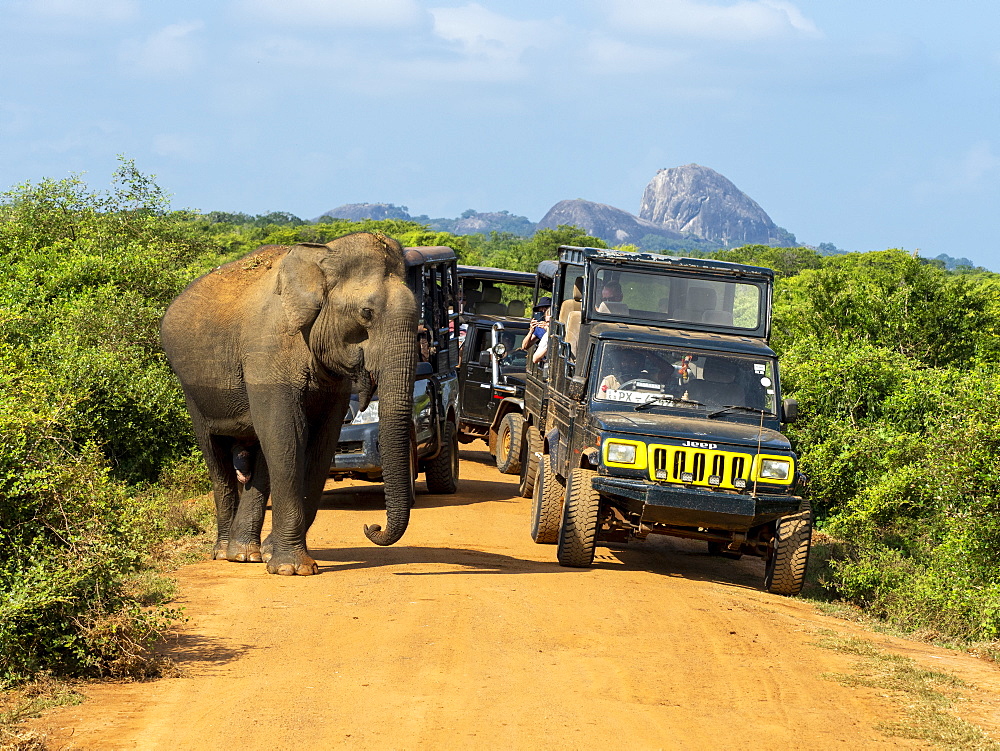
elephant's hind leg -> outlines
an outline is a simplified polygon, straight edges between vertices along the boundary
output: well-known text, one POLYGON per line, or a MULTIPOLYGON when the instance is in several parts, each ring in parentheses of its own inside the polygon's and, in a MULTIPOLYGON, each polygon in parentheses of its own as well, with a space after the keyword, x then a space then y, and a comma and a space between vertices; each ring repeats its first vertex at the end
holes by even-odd
POLYGON ((263 454, 257 445, 247 449, 251 454, 248 463, 252 469, 248 481, 240 494, 236 513, 225 552, 226 559, 232 562, 242 562, 259 563, 264 561, 261 542, 261 534, 270 488, 270 480, 267 464, 263 454))
POLYGON ((238 501, 238 489, 231 459, 232 442, 229 438, 210 434, 196 406, 189 400, 188 406, 197 438, 212 482, 217 524, 217 536, 212 553, 213 560, 225 560, 238 501))

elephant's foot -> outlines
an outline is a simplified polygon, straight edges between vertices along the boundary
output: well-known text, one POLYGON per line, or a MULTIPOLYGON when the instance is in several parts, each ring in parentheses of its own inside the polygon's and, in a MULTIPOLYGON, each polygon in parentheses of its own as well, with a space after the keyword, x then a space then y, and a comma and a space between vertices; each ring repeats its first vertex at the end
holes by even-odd
POLYGON ((308 554, 304 552, 273 553, 267 563, 267 569, 268 573, 286 576, 298 575, 303 576, 319 574, 318 564, 308 554))
POLYGON ((273 555, 273 544, 270 535, 263 541, 261 548, 261 554, 263 562, 269 562, 273 555))
POLYGON ((231 541, 226 550, 225 558, 231 562, 242 562, 259 563, 264 561, 261 552, 261 546, 257 543, 248 543, 242 544, 231 541))
POLYGON ((227 540, 218 540, 214 546, 212 556, 213 560, 227 560, 227 549, 229 544, 227 540))

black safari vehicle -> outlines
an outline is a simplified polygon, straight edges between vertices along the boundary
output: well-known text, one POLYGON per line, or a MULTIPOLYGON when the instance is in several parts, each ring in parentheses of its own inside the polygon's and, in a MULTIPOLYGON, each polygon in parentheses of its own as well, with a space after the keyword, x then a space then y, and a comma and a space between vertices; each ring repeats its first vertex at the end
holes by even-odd
POLYGON ((746 554, 766 558, 765 589, 792 596, 801 590, 810 546, 811 511, 796 493, 798 460, 780 426, 796 417, 795 400, 781 400, 777 359, 767 344, 773 279, 772 270, 717 261, 563 246, 558 261, 542 262, 538 274, 552 291, 554 313, 546 361, 528 367, 522 442, 521 494, 533 497, 532 536, 537 543, 557 543, 560 564, 584 568, 593 562, 595 542, 621 543, 655 534, 705 540, 711 553, 733 558, 746 554))
MULTIPOLYGON (((459 474, 458 435, 458 340, 456 335, 458 300, 457 258, 453 249, 446 247, 405 248, 407 282, 420 304, 421 361, 417 365, 414 392, 412 444, 418 471, 424 472, 428 490, 432 493, 448 494, 456 492, 459 474)), ((381 482, 382 467, 379 449, 378 401, 376 397, 364 411, 360 411, 357 396, 353 394, 330 474, 339 480, 346 476, 381 482)))
POLYGON ((481 438, 485 441, 501 472, 518 475, 520 468, 520 448, 515 437, 520 437, 527 356, 521 345, 531 326, 530 315, 537 277, 534 273, 473 266, 459 266, 462 341, 459 374, 460 440, 465 444, 481 438))

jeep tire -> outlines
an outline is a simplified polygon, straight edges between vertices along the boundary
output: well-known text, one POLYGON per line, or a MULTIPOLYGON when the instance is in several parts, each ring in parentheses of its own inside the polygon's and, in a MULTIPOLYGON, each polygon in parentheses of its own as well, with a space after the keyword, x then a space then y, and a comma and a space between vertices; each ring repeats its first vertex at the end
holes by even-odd
POLYGON ((537 458, 542 453, 543 447, 542 437, 538 429, 533 424, 523 427, 520 451, 521 469, 519 491, 522 498, 532 498, 538 465, 537 458))
POLYGON ((520 474, 521 466, 520 450, 521 446, 521 436, 523 425, 523 418, 521 414, 512 412, 503 417, 499 427, 496 442, 496 461, 498 470, 502 473, 514 475, 520 474))
POLYGON ((807 503, 803 503, 803 508, 796 514, 778 520, 773 541, 766 564, 764 587, 770 593, 792 596, 799 594, 804 583, 810 549, 812 528, 812 513, 807 503))
POLYGON ((549 455, 542 455, 538 460, 538 465, 533 493, 533 507, 531 533, 532 539, 539 544, 555 544, 559 538, 559 532, 563 511, 565 489, 551 469, 549 455))
POLYGON ((457 431, 453 422, 447 421, 443 432, 441 449, 438 455, 425 463, 425 475, 427 487, 431 494, 454 494, 457 490, 459 475, 459 457, 457 431))
POLYGON ((571 471, 568 480, 562 523, 558 540, 557 557, 561 566, 584 568, 591 566, 594 556, 600 505, 600 494, 592 487, 592 479, 597 475, 595 470, 576 468, 571 471))

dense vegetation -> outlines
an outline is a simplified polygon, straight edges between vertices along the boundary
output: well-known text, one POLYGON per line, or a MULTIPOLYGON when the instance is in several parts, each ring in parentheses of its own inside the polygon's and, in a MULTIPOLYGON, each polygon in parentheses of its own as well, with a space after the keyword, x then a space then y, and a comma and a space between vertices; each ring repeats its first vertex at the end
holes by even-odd
MULTIPOLYGON (((158 557, 208 521, 203 509, 184 500, 206 489, 181 396, 159 348, 156 324, 166 305, 192 278, 263 243, 323 242, 351 231, 376 228, 409 245, 450 245, 465 263, 531 270, 563 243, 603 245, 572 226, 542 231, 529 239, 508 233, 454 236, 410 220, 305 222, 293 216, 174 212, 155 183, 124 161, 110 192, 93 192, 78 178, 21 185, 0 199, 0 683, 13 683, 46 671, 67 675, 130 675, 151 670, 148 648, 178 614, 164 606, 163 588, 149 584, 158 557)), ((984 272, 952 272, 899 251, 823 256, 811 249, 753 246, 716 254, 730 260, 766 265, 778 270, 774 344, 782 358, 786 394, 799 398, 801 419, 791 430, 809 477, 808 491, 831 543, 822 548, 816 579, 828 596, 856 602, 878 616, 945 637, 984 641, 1000 638, 1000 589, 996 551, 1000 545, 1000 337, 995 276, 984 272)))

